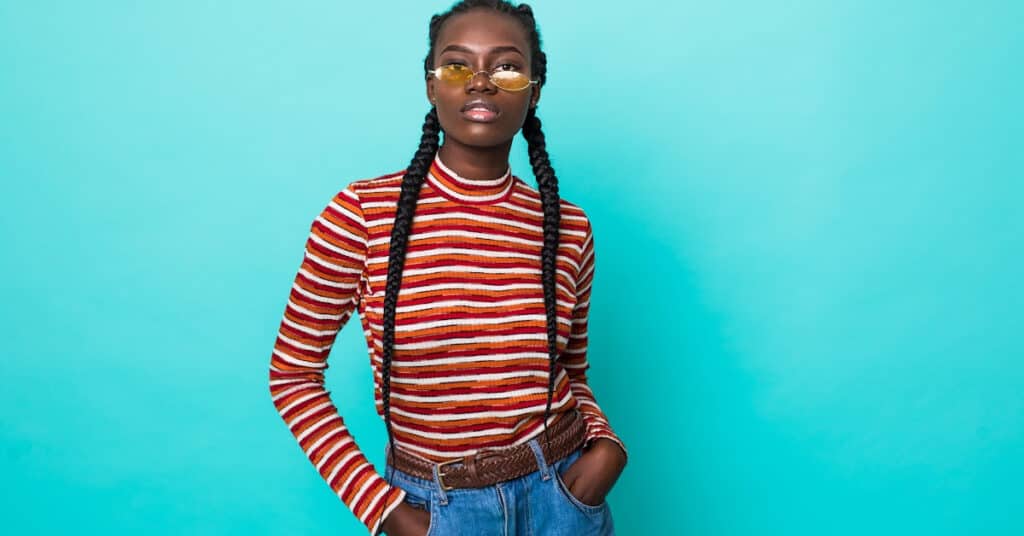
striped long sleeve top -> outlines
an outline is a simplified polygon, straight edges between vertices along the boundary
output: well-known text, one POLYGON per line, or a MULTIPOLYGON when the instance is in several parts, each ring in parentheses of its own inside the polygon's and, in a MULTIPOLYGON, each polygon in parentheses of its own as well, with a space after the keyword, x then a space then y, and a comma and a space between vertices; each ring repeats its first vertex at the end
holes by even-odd
MULTIPOLYGON (((390 402, 395 445, 435 462, 465 456, 485 447, 504 447, 525 443, 543 431, 549 372, 545 308, 541 280, 542 212, 539 192, 510 172, 495 180, 473 180, 460 177, 435 158, 420 194, 412 226, 397 305, 390 402)), ((312 224, 271 355, 269 381, 273 404, 314 466, 330 487, 374 535, 380 521, 402 501, 406 492, 389 484, 365 458, 324 386, 324 373, 335 336, 355 311, 361 320, 374 380, 377 413, 383 415, 381 391, 382 317, 390 238, 403 172, 354 182, 335 195, 312 224)), ((587 425, 587 443, 603 436, 625 447, 610 427, 587 382, 587 328, 594 267, 594 246, 590 220, 581 208, 562 199, 556 282, 559 357, 549 426, 567 412, 579 408, 587 425)))

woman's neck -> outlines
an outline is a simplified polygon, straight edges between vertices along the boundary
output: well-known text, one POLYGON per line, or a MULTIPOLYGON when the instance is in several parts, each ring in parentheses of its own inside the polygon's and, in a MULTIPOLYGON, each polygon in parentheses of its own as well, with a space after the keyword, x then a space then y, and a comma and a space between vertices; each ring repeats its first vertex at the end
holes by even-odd
POLYGON ((511 140, 506 145, 490 148, 471 147, 447 141, 438 150, 439 157, 446 166, 463 178, 474 180, 491 180, 501 177, 508 171, 509 165, 508 159, 511 146, 511 140))

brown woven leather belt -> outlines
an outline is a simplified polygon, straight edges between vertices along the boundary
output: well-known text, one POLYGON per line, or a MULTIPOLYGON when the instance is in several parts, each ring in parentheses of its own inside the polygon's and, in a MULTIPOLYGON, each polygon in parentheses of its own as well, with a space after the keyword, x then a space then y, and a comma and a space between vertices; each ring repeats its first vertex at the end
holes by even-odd
MULTIPOLYGON (((444 490, 485 487, 524 476, 539 469, 533 450, 527 442, 513 447, 498 449, 484 449, 473 455, 435 463, 399 448, 392 451, 386 450, 387 462, 400 471, 422 479, 433 480, 436 465, 440 484, 444 490)), ((546 463, 551 464, 574 452, 585 441, 586 429, 584 420, 576 409, 560 418, 548 428, 551 440, 550 446, 546 444, 543 432, 537 436, 546 463)))

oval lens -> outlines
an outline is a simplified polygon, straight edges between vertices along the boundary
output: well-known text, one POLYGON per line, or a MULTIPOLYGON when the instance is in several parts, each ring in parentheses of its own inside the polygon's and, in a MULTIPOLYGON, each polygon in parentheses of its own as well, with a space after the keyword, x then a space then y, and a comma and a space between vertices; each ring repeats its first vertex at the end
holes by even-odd
POLYGON ((505 90, 518 91, 526 88, 530 83, 529 78, 522 73, 515 71, 498 71, 491 74, 491 78, 493 83, 500 88, 505 90))
POLYGON ((441 79, 447 82, 458 84, 463 84, 472 77, 472 71, 460 64, 449 64, 441 67, 442 74, 441 79))

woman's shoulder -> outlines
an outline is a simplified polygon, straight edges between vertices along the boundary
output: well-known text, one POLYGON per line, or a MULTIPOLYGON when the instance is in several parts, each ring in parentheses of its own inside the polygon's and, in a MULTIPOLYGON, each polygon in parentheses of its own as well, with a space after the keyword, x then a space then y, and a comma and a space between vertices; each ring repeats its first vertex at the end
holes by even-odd
POLYGON ((358 217, 363 214, 367 207, 374 206, 374 204, 386 206, 394 204, 399 196, 404 170, 389 173, 373 177, 350 180, 345 186, 335 190, 325 210, 347 214, 353 217, 358 217))
POLYGON ((392 191, 397 192, 400 187, 405 171, 405 169, 373 177, 356 179, 349 182, 345 188, 357 195, 383 193, 392 191))
MULTIPOLYGON (((513 193, 513 197, 532 204, 539 210, 541 205, 541 196, 539 191, 535 185, 530 184, 516 176, 515 179, 518 186, 517 191, 513 193)), ((566 217, 580 219, 584 221, 589 221, 585 211, 582 207, 560 195, 559 202, 560 215, 564 218, 566 217)))

